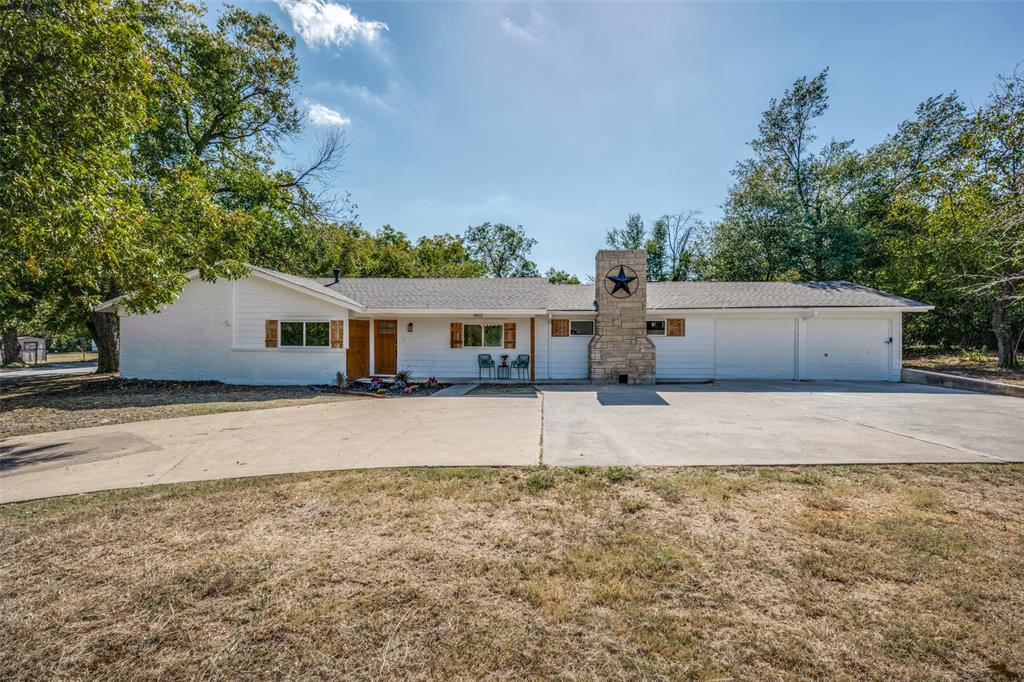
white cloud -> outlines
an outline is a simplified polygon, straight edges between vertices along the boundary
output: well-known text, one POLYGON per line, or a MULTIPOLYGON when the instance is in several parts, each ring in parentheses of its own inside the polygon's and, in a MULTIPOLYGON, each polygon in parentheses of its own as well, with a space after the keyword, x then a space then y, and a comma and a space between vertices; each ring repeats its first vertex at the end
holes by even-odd
POLYGON ((340 113, 324 105, 317 103, 312 103, 309 107, 309 119, 314 125, 321 126, 346 126, 350 124, 350 119, 346 118, 340 113))
POLYGON ((345 48, 358 40, 372 45, 378 42, 382 32, 389 30, 386 23, 378 21, 360 19, 348 6, 325 0, 276 0, 278 5, 287 12, 292 21, 294 30, 311 46, 332 45, 345 48))
POLYGON ((551 17, 546 13, 536 8, 531 8, 526 23, 519 23, 509 16, 502 17, 501 28, 509 35, 528 43, 541 43, 546 35, 553 31, 553 22, 551 17))

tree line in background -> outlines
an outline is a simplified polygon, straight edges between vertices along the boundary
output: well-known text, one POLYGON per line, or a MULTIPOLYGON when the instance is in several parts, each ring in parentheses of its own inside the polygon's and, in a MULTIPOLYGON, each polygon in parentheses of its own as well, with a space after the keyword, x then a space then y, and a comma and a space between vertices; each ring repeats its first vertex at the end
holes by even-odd
MULTIPOLYGON (((14 0, 0 9, 0 317, 5 358, 16 358, 18 329, 60 337, 88 333, 100 348, 100 372, 117 370, 117 317, 93 313, 94 304, 119 295, 130 312, 150 311, 175 299, 193 269, 205 279, 239 276, 248 262, 300 275, 319 276, 337 268, 350 277, 532 277, 540 274, 530 255, 536 241, 519 226, 489 223, 414 240, 388 225, 372 233, 360 226, 354 203, 325 196, 335 181, 347 147, 341 133, 325 133, 308 163, 285 168, 274 161, 274 153, 305 129, 293 94, 298 82, 293 40, 265 15, 229 7, 211 27, 201 9, 182 0, 63 1, 14 0)), ((688 209, 644 221, 639 213, 605 235, 610 247, 646 249, 649 277, 659 280, 850 280, 936 305, 935 312, 907 320, 908 341, 946 346, 996 346, 1001 366, 1015 366, 1024 325, 1024 83, 1020 72, 999 79, 991 97, 974 111, 953 95, 929 98, 881 144, 859 152, 851 140, 816 141, 813 124, 827 111, 827 71, 800 79, 763 113, 750 158, 737 163, 720 220, 709 223, 688 209)), ((580 283, 575 275, 552 268, 544 274, 556 283, 580 283)))
POLYGON ((720 220, 706 225, 690 211, 654 219, 646 229, 639 213, 630 216, 624 227, 609 231, 606 243, 615 248, 646 248, 650 275, 659 280, 848 280, 935 305, 935 312, 907 319, 907 341, 949 347, 996 347, 1000 367, 1015 368, 1024 331, 1024 71, 999 78, 992 94, 978 109, 970 110, 955 94, 930 97, 885 140, 861 153, 850 139, 817 143, 813 124, 827 111, 827 70, 810 79, 802 77, 764 112, 752 145, 753 157, 737 163, 720 220))

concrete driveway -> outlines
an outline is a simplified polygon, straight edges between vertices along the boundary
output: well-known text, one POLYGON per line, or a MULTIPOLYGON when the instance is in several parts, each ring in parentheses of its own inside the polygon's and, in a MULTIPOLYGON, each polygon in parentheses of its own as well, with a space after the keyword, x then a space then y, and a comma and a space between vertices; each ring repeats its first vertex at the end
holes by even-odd
POLYGON ((520 465, 590 465, 808 464, 1024 461, 1024 401, 1014 398, 903 384, 724 382, 706 385, 610 386, 548 386, 542 396, 502 395, 350 401, 114 425, 32 435, 0 441, 0 503, 42 497, 153 484, 305 471, 394 466, 520 465))
POLYGON ((593 464, 680 465, 894 463, 1024 461, 1024 401, 1016 398, 905 384, 847 382, 728 382, 707 384, 642 386, 564 386, 545 389, 544 462, 553 465, 593 464))
POLYGON ((538 396, 496 397, 481 396, 448 398, 369 399, 111 425, 37 434, 0 441, 0 503, 58 495, 166 483, 307 471, 400 466, 537 465, 542 402, 538 396))
POLYGON ((97 368, 97 362, 74 362, 52 363, 22 368, 0 368, 0 382, 5 380, 26 379, 63 375, 82 375, 95 373, 97 368))

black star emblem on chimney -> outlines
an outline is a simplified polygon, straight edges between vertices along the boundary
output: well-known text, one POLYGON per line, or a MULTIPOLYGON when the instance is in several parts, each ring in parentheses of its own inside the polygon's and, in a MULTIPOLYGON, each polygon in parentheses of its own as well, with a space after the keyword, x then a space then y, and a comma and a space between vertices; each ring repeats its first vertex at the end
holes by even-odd
POLYGON ((626 275, 624 268, 621 264, 617 275, 608 275, 607 279, 613 283, 614 285, 610 293, 613 295, 622 289, 626 295, 630 295, 632 292, 629 285, 638 278, 626 275))

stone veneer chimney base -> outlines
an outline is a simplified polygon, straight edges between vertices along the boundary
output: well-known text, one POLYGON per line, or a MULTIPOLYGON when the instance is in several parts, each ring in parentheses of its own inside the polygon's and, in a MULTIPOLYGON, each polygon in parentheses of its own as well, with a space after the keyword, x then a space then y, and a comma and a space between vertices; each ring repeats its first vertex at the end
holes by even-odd
POLYGON ((646 333, 646 252, 642 250, 624 250, 620 251, 602 250, 597 253, 595 280, 597 310, 594 335, 589 345, 589 376, 592 383, 655 384, 656 348, 646 333), (620 266, 624 266, 627 274, 632 276, 634 271, 637 279, 629 284, 630 296, 623 295, 622 291, 611 293, 613 286, 606 278, 610 272, 618 273, 620 266))

